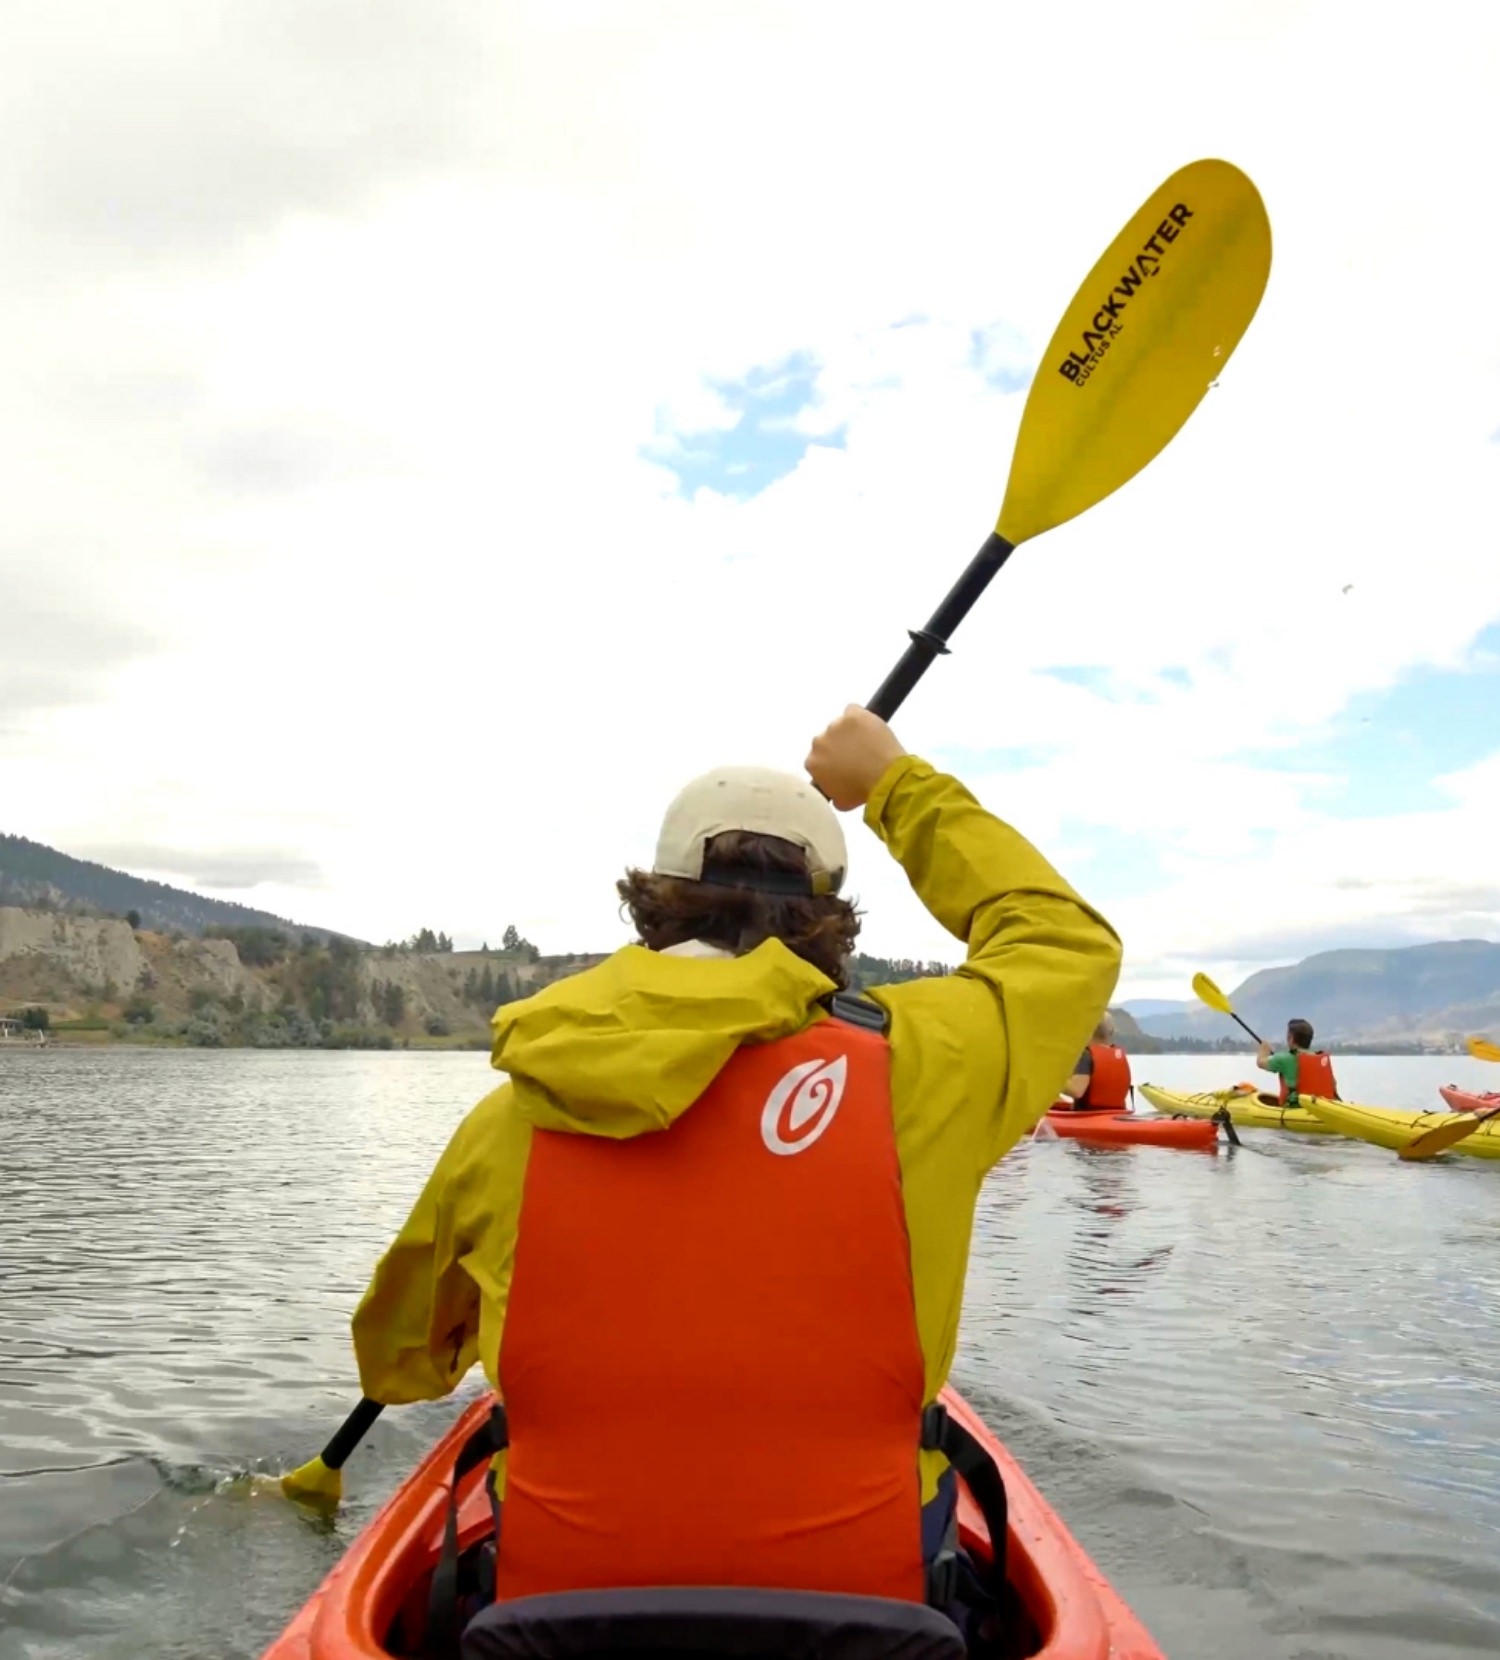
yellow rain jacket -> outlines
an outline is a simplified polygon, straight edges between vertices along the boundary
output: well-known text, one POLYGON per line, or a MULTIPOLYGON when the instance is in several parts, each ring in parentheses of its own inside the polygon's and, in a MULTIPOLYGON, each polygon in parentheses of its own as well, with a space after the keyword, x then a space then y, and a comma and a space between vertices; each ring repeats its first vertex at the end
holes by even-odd
MULTIPOLYGON (((741 1043, 778 1040, 825 1016, 819 1005, 836 987, 774 939, 744 956, 713 959, 626 946, 603 963, 496 1012, 492 1062, 511 1079, 478 1102, 458 1128, 354 1314, 354 1341, 363 1393, 387 1405, 440 1397, 453 1390, 477 1359, 494 1386, 528 1154, 534 1128, 622 1139, 665 1129, 692 1107, 741 1043)), ((927 910, 968 947, 955 975, 875 988, 869 994, 891 1011, 892 1100, 928 1400, 945 1385, 954 1356, 975 1205, 984 1176, 1050 1106, 1108 1003, 1122 956, 1118 938, 1021 835, 984 810, 956 780, 911 755, 894 762, 865 807, 865 820, 898 859, 927 910)), ((922 1499, 931 1500, 945 1462, 939 1453, 924 1453, 922 1499)))

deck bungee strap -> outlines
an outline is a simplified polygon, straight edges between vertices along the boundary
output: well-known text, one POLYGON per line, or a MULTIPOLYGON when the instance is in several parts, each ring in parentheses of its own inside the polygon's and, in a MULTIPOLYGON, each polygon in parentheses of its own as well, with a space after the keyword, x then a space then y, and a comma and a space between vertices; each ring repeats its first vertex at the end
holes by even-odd
MULTIPOLYGON (((453 1660, 458 1655, 463 1624, 459 1591, 458 1495, 463 1476, 509 1447, 508 1421, 504 1405, 496 1401, 483 1425, 468 1438, 455 1460, 450 1484, 443 1542, 434 1570, 429 1593, 424 1651, 435 1660, 453 1660)), ((501 1511, 496 1506, 497 1525, 501 1511)))

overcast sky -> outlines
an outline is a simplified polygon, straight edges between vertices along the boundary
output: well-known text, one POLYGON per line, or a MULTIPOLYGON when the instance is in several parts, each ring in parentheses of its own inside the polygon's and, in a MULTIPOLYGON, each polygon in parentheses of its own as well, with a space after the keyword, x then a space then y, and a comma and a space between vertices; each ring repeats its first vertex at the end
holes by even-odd
MULTIPOLYGON (((798 767, 815 730, 873 689, 992 525, 1035 359, 1085 272, 1148 193, 1185 162, 1220 155, 1248 171, 1267 201, 1275 247, 1268 295, 1220 384, 1158 461, 1105 504, 1022 548, 899 716, 897 732, 1032 837, 1124 935, 1123 994, 1182 995, 1196 967, 1226 978, 1328 945, 1500 934, 1500 324, 1494 170, 1500 7, 1439 0, 1375 25, 1368 7, 1282 0, 962 5, 426 0, 55 0, 6 13, 0 103, 0 829, 377 941, 430 925, 474 946, 514 922, 546 950, 608 949, 624 939, 611 884, 627 862, 649 860, 661 807, 687 776, 724 759, 798 767)), ((955 959, 872 836, 849 826, 871 950, 955 959)))

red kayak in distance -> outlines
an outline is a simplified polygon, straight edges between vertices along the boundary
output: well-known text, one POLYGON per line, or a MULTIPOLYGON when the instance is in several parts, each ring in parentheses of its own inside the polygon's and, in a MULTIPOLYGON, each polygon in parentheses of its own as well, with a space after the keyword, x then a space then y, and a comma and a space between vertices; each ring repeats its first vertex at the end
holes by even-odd
POLYGON ((1060 1102, 1047 1111, 1046 1121, 1057 1136, 1108 1145, 1154 1145, 1201 1151, 1217 1151, 1219 1139, 1217 1124, 1207 1119, 1152 1117, 1114 1109, 1075 1109, 1060 1102))
POLYGON ((1454 1085, 1440 1086, 1439 1094, 1450 1109, 1456 1112, 1475 1112, 1500 1107, 1500 1092, 1473 1092, 1463 1090, 1454 1085))
MULTIPOLYGON (((426 1590, 443 1542, 450 1481, 458 1452, 489 1415, 491 1399, 485 1395, 468 1408, 357 1537, 317 1590, 264 1655, 262 1660, 383 1660, 422 1656, 426 1590)), ((1026 1620, 1026 1633, 1013 1652, 1030 1660, 1167 1660, 1159 1646, 1012 1457, 962 1398, 949 1387, 941 1397, 950 1415, 982 1442, 1002 1475, 1008 1499, 1006 1575, 1026 1620)), ((539 1607, 534 1631, 513 1632, 506 1655, 642 1653, 640 1644, 599 1642, 584 1649, 557 1643, 556 1616, 569 1597, 537 1596, 510 1605, 520 1619, 527 1604, 539 1607)), ((481 1462, 458 1479, 458 1548, 466 1554, 494 1535, 481 1462)), ((951 1625, 954 1642, 938 1647, 914 1645, 912 1633, 892 1632, 885 1643, 871 1638, 856 1650, 846 1629, 836 1652, 879 1660, 963 1652, 963 1642, 951 1625)), ((958 1517, 961 1542, 971 1553, 988 1560, 988 1536, 981 1511, 960 1479, 958 1517)), ((806 1600, 792 1597, 784 1620, 786 1643, 774 1652, 820 1653, 819 1630, 794 1631, 806 1600)), ((923 1604, 889 1604, 883 1599, 833 1598, 842 1606, 876 1603, 879 1610, 909 1609, 926 1618, 923 1604)), ((712 1507, 712 1457, 702 1469, 698 1502, 712 1507)), ((764 1656, 749 1629, 726 1652, 764 1656)), ((664 1606, 683 1599, 683 1590, 668 1588, 659 1594, 664 1606)), ((750 1592, 750 1598, 775 1601, 788 1593, 750 1592)))

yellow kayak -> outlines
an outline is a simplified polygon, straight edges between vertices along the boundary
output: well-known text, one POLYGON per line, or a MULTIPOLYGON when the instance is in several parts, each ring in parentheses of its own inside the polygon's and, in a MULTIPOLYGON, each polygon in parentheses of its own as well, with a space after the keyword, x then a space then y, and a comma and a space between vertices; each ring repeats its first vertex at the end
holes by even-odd
MULTIPOLYGON (((1139 1092, 1159 1113, 1209 1119, 1225 1109, 1231 1122, 1238 1127, 1282 1129, 1307 1134, 1333 1134, 1341 1133, 1305 1107, 1283 1107, 1272 1097, 1262 1097, 1249 1084, 1217 1091, 1183 1095, 1146 1082, 1138 1086, 1139 1092)), ((1452 1117, 1448 1114, 1437 1114, 1441 1118, 1452 1117)))
MULTIPOLYGON (((1454 1124, 1455 1114, 1447 1110, 1425 1112, 1376 1107, 1317 1099, 1312 1110, 1335 1132, 1398 1152, 1425 1131, 1454 1124)), ((1480 1158, 1500 1159, 1500 1117, 1492 1117, 1445 1151, 1480 1158)))

